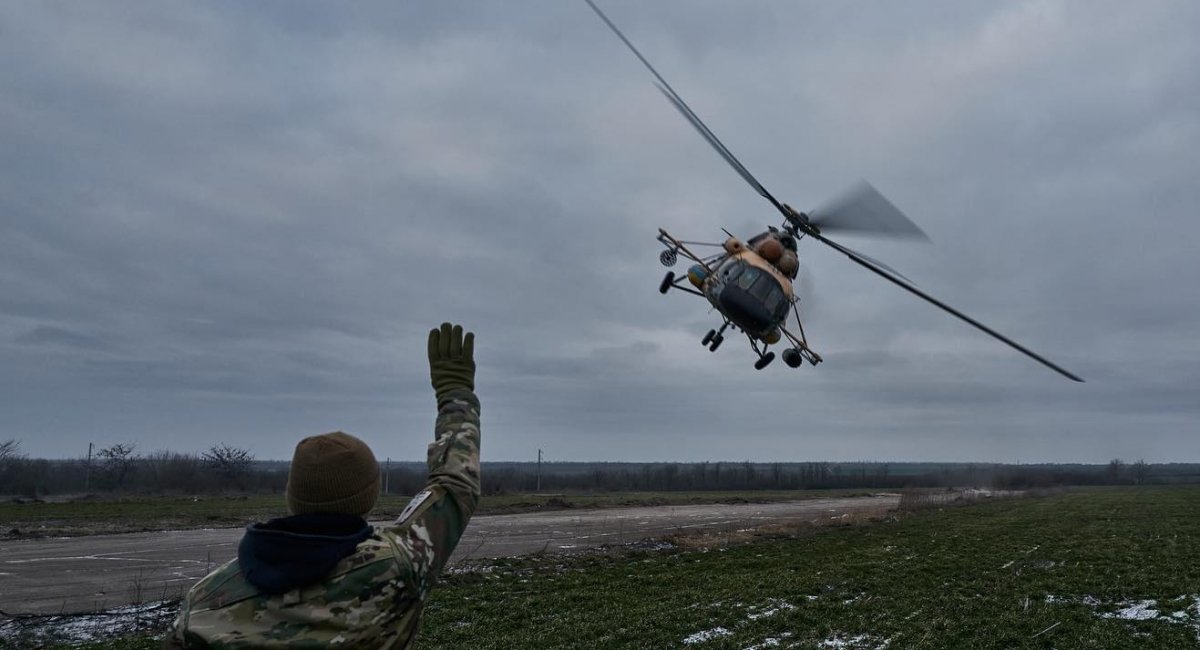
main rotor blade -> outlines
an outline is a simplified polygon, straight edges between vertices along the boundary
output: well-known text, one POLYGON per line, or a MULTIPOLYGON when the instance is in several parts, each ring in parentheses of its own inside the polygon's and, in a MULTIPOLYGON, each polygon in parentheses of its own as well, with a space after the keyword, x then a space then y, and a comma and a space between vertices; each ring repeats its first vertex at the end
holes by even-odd
POLYGON ((914 223, 872 186, 865 181, 860 181, 809 214, 809 223, 818 227, 821 231, 872 234, 880 236, 899 238, 913 238, 929 241, 929 237, 914 223))
POLYGON ((877 268, 873 262, 848 248, 819 235, 813 234, 811 236, 834 249, 845 254, 853 261, 902 288, 966 322, 1062 375, 1074 381, 1083 383, 1083 379, 1059 366, 989 327, 922 291, 893 277, 881 268, 877 268))
POLYGON ((843 252, 851 253, 856 256, 861 258, 875 265, 885 271, 902 280, 912 286, 916 286, 916 283, 885 263, 877 259, 839 244, 840 248, 845 249, 843 252))
POLYGON ((753 188, 762 196, 772 203, 778 209, 786 215, 788 214, 781 205, 757 180, 706 126, 684 101, 668 87, 659 84, 659 88, 664 95, 696 130, 726 161, 753 188))
POLYGON ((790 214, 778 200, 770 194, 720 140, 712 132, 640 52, 599 8, 592 0, 584 0, 592 9, 635 55, 656 78, 660 90, 675 107, 696 130, 746 182, 786 217, 790 214))

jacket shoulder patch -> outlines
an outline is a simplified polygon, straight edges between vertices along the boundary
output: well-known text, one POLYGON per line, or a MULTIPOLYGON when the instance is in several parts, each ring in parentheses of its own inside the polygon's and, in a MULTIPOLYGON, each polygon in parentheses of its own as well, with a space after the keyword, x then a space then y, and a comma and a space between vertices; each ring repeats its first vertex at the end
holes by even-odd
POLYGON ((395 523, 397 525, 405 523, 416 511, 419 507, 433 495, 432 490, 425 489, 413 497, 398 517, 395 523))

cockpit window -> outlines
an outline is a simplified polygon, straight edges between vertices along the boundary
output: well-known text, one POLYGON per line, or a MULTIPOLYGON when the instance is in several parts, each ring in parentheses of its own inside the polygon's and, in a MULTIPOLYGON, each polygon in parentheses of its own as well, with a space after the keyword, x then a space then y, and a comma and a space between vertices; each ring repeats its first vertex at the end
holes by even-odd
POLYGON ((753 267, 746 267, 744 271, 737 279, 737 285, 743 289, 749 289, 750 287, 760 275, 760 270, 753 267))
POLYGON ((763 273, 750 289, 750 293, 756 298, 761 301, 765 301, 769 293, 773 289, 777 289, 778 284, 770 274, 763 273))
POLYGON ((772 314, 776 313, 781 301, 783 297, 783 293, 778 286, 773 286, 764 301, 764 305, 772 314))
POLYGON ((742 272, 745 267, 744 263, 736 262, 736 263, 726 266, 722 273, 727 282, 734 282, 742 272))

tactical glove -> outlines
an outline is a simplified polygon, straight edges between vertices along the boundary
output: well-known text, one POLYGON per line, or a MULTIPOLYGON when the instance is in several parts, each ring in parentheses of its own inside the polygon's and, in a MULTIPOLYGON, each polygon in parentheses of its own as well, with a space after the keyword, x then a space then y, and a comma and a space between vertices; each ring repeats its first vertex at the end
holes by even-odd
POLYGON ((464 336, 462 326, 443 323, 440 328, 431 330, 429 334, 428 347, 431 380, 439 408, 448 395, 449 391, 458 388, 474 390, 475 363, 473 358, 474 334, 468 331, 464 336))

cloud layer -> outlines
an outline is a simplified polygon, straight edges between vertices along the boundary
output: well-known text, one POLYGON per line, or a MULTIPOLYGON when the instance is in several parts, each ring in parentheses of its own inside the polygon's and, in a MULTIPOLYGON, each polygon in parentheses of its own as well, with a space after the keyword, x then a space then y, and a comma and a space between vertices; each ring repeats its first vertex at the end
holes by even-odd
POLYGON ((655 90, 650 77, 583 3, 366 3, 347 8, 323 4, 10 3, 0 8, 0 148, 0 440, 15 438, 34 456, 77 456, 90 442, 197 451, 222 441, 245 446, 263 458, 287 458, 300 436, 340 428, 365 437, 382 458, 421 458, 434 416, 423 351, 426 330, 447 319, 476 330, 488 459, 593 460, 966 460, 1013 461, 1200 460, 1200 340, 1196 338, 1200 186, 1199 6, 1188 2, 839 5, 762 2, 611 2, 604 9, 768 189, 797 206, 812 207, 859 178, 869 179, 932 236, 933 246, 846 238, 846 243, 892 264, 932 293, 1088 379, 1074 385, 827 251, 802 246, 805 331, 826 362, 817 368, 753 370, 748 347, 732 338, 712 355, 698 341, 718 320, 701 300, 658 293, 657 227, 689 240, 718 240, 723 227, 748 237, 779 217, 706 146, 655 90))

